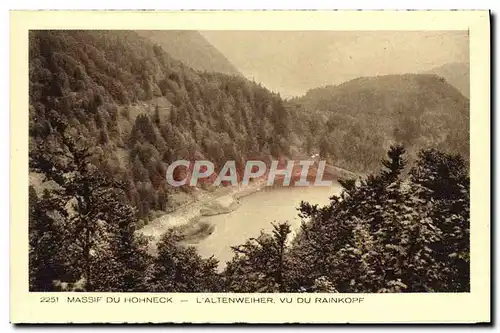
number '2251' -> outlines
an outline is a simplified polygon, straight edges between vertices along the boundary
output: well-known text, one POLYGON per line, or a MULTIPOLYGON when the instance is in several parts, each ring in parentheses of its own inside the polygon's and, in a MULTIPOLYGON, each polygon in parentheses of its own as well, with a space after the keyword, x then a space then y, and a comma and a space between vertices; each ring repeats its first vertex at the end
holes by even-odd
POLYGON ((40 303, 57 303, 58 301, 58 297, 41 297, 40 299, 40 303))

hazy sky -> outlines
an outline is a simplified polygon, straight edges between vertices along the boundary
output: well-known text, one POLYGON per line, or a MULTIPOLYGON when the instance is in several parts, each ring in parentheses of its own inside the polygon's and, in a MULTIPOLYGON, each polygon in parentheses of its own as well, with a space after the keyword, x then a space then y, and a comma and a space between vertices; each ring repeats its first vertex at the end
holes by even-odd
POLYGON ((468 62, 469 52, 467 31, 431 31, 419 32, 397 31, 360 31, 356 32, 326 31, 202 31, 201 33, 233 63, 244 75, 261 83, 270 89, 279 92, 285 97, 303 94, 309 89, 330 84, 337 84, 357 77, 403 73, 418 73, 447 63, 460 62, 468 62))

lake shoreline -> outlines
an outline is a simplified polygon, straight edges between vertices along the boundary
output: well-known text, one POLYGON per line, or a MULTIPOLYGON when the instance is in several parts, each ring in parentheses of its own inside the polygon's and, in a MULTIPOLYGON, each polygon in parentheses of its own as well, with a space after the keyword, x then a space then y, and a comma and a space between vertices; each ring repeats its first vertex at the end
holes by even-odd
MULTIPOLYGON (((241 184, 217 188, 213 191, 196 188, 191 200, 181 205, 171 212, 165 214, 155 219, 137 231, 139 233, 152 239, 151 243, 152 253, 156 252, 156 243, 160 240, 161 236, 171 229, 177 230, 184 240, 183 244, 196 246, 201 241, 210 236, 214 231, 214 226, 208 225, 202 219, 229 214, 239 209, 241 205, 240 199, 255 193, 268 186, 266 175, 254 180, 248 185, 241 184)), ((326 172, 326 176, 335 182, 340 178, 348 177, 352 178, 354 174, 342 169, 327 164, 326 172)))
POLYGON ((143 227, 137 231, 145 236, 152 237, 154 242, 158 241, 161 236, 170 229, 176 229, 190 227, 198 223, 202 217, 207 217, 231 213, 240 207, 239 199, 252 194, 267 186, 266 179, 258 179, 247 185, 243 185, 239 184, 234 186, 217 189, 213 192, 204 192, 198 195, 193 201, 183 205, 172 212, 162 215, 143 227))

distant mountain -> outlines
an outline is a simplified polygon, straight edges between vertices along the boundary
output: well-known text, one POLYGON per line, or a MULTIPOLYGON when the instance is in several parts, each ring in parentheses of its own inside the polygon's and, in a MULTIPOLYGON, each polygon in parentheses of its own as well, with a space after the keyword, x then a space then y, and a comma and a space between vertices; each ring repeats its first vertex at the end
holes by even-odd
POLYGON ((438 67, 437 67, 425 72, 427 74, 435 74, 445 79, 449 83, 459 90, 463 95, 469 98, 470 94, 470 86, 469 67, 469 63, 451 63, 438 67))
POLYGON ((190 30, 180 31, 182 30, 140 30, 136 32, 142 36, 147 38, 161 46, 164 50, 174 58, 195 69, 210 72, 216 72, 233 75, 241 76, 241 73, 230 63, 228 59, 202 36, 199 32, 190 30))
POLYGON ((411 158, 419 149, 434 147, 468 156, 469 150, 469 101, 459 91, 438 75, 422 74, 407 74, 357 78, 336 86, 328 86, 311 90, 305 96, 290 100, 289 107, 297 114, 304 114, 302 127, 305 149, 318 146, 320 155, 329 159, 331 163, 352 171, 371 171, 379 166, 378 161, 389 144, 400 143, 405 145, 411 158))

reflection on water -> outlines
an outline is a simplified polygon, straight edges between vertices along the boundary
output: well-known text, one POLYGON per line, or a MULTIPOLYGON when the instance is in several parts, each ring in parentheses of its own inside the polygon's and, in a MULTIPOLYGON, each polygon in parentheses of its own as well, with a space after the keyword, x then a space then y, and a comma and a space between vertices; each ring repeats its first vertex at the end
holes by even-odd
POLYGON ((341 190, 340 185, 336 184, 332 187, 297 187, 275 188, 266 187, 260 191, 240 199, 241 204, 238 209, 228 214, 214 216, 202 218, 202 222, 213 224, 214 232, 208 237, 196 245, 200 254, 205 257, 213 255, 220 261, 220 268, 224 267, 226 262, 230 260, 233 255, 230 246, 242 244, 249 238, 258 236, 261 230, 268 231, 272 229, 271 223, 288 221, 296 231, 300 226, 301 220, 296 209, 302 200, 315 204, 324 205, 329 202, 329 197, 335 194, 339 194, 341 190))

